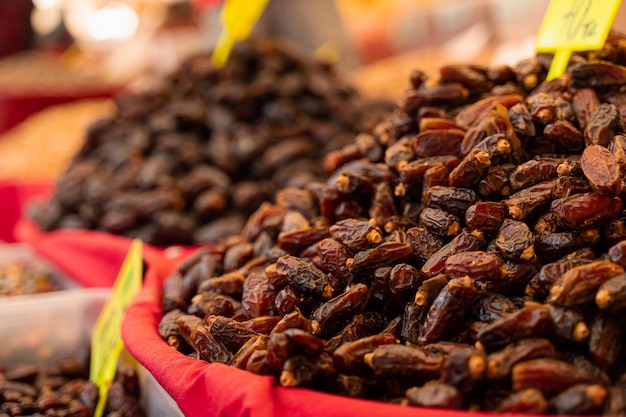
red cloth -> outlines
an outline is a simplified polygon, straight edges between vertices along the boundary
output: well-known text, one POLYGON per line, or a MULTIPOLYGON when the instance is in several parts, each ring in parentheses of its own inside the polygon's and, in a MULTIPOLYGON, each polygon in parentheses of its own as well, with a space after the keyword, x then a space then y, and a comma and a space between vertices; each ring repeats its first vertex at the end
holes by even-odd
POLYGON ((15 243, 18 239, 14 234, 14 229, 19 220, 24 217, 24 213, 30 201, 46 198, 50 193, 52 189, 52 184, 48 182, 19 183, 11 181, 4 181, 0 180, 0 240, 9 243, 15 243))
POLYGON ((213 8, 219 6, 223 3, 223 0, 194 0, 193 3, 194 7, 199 8, 197 9, 213 8))

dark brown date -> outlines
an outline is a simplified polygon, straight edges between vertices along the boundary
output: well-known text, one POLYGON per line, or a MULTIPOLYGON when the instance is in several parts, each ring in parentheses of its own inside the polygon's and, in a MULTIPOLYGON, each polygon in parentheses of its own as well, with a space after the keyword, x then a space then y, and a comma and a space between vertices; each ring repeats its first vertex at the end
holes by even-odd
POLYGON ((482 100, 480 100, 467 107, 458 114, 455 118, 455 123, 462 128, 467 129, 491 111, 495 109, 497 104, 503 104, 507 109, 522 101, 522 96, 515 94, 510 95, 498 96, 490 96, 482 100))
POLYGON ((624 268, 618 264, 608 261, 597 261, 574 267, 561 275, 553 285, 550 290, 549 302, 570 307, 580 305, 594 301, 596 292, 600 285, 613 277, 618 275, 624 272, 624 268))
POLYGON ((422 85, 416 89, 410 90, 405 94, 402 107, 405 112, 410 115, 416 115, 419 109, 425 106, 430 106, 448 102, 463 103, 469 95, 468 90, 459 83, 450 83, 431 86, 422 85))
POLYGON ((480 234, 464 231, 458 235, 451 241, 436 252, 426 261, 421 270, 421 274, 428 278, 432 277, 445 270, 445 263, 448 258, 455 253, 483 249, 484 241, 484 237, 480 234))
POLYGON ((441 377, 442 381, 456 387, 465 394, 469 394, 477 390, 485 382, 485 378, 487 365, 485 355, 477 350, 469 349, 456 349, 449 353, 444 361, 441 372, 441 377))
POLYGON ((600 100, 596 92, 591 88, 580 88, 572 95, 572 105, 579 125, 583 130, 591 119, 591 115, 595 113, 600 105, 600 100))
POLYGON ((522 220, 533 217, 543 211, 550 206, 555 185, 555 180, 550 180, 529 187, 510 195, 507 199, 503 200, 509 210, 509 214, 513 219, 522 220))
POLYGON ((460 220, 455 216, 443 210, 429 207, 425 207, 420 214, 420 225, 430 232, 443 237, 448 237, 457 235, 461 229, 460 220))
POLYGON ((577 384, 561 392, 549 400, 549 411, 559 414, 577 414, 581 415, 596 414, 602 413, 604 404, 608 394, 606 388, 599 384, 577 384))
POLYGON ((564 341, 567 343, 577 343, 586 341, 589 335, 589 329, 583 315, 574 309, 556 305, 546 304, 545 306, 553 321, 554 325, 554 331, 559 341, 564 341))
POLYGON ((595 296, 595 301, 598 307, 604 310, 614 312, 618 312, 626 308, 626 274, 622 273, 613 277, 601 284, 595 296))
POLYGON ((509 183, 511 187, 511 192, 515 193, 520 190, 535 184, 549 180, 557 177, 557 167, 563 160, 556 158, 537 158, 528 161, 517 166, 510 174, 509 183))
POLYGON ((244 280, 242 299, 242 309, 247 319, 273 314, 274 306, 275 291, 271 287, 268 279, 265 273, 261 272, 253 272, 244 280))
POLYGON ((626 70, 623 66, 614 64, 609 62, 584 62, 572 66, 568 68, 567 73, 571 78, 571 85, 576 88, 581 87, 593 87, 617 85, 622 85, 626 80, 626 70))
POLYGON ((478 293, 474 280, 468 277, 451 279, 434 300, 429 310, 425 320, 420 329, 418 342, 423 345, 432 343, 445 337, 450 333, 463 317, 464 310, 471 306, 477 297, 478 293))
POLYGON ((420 157, 427 157, 443 155, 460 155, 460 146, 465 134, 464 130, 456 129, 432 129, 418 134, 413 140, 412 148, 415 154, 420 157))
POLYGON ((591 193, 578 194, 565 198, 555 200, 551 203, 550 210, 557 218, 557 221, 564 227, 577 230, 604 222, 614 218, 621 214, 624 204, 622 200, 617 197, 604 195, 597 192, 589 192, 591 193))
POLYGON ((620 194, 623 187, 620 167, 611 153, 606 147, 598 145, 589 145, 583 150, 580 162, 583 172, 594 190, 606 194, 620 194))
POLYGON ((336 326, 337 321, 348 316, 361 312, 366 306, 370 296, 369 290, 367 286, 363 284, 355 284, 346 288, 345 292, 326 302, 311 313, 313 332, 316 334, 324 334, 328 323, 331 322, 336 326))
POLYGON ((587 248, 583 248, 565 256, 556 261, 543 265, 540 270, 530 281, 526 292, 540 298, 545 298, 549 293, 551 287, 562 274, 574 267, 592 262, 595 258, 595 255, 591 249, 587 248))
POLYGON ((380 229, 372 225, 368 222, 354 219, 345 219, 337 222, 331 226, 329 230, 332 237, 354 251, 363 250, 382 242, 382 235, 380 229))
POLYGON ((534 245, 535 237, 527 225, 523 222, 512 219, 505 219, 502 224, 495 239, 495 243, 500 252, 506 257, 514 261, 518 261, 522 260, 526 261, 530 260, 535 256, 534 245))
POLYGON ((523 308, 505 316, 491 323, 479 331, 477 338, 487 351, 491 352, 495 350, 500 349, 511 343, 530 337, 549 337, 553 327, 553 323, 552 318, 547 309, 540 305, 530 304, 523 308))
POLYGON ((415 257, 418 262, 418 266, 424 264, 436 252, 444 246, 444 241, 441 237, 436 235, 421 227, 410 227, 405 233, 405 238, 408 243, 410 243, 413 248, 415 257))
POLYGON ((337 369, 344 372, 353 373, 357 371, 364 366, 363 358, 365 354, 372 352, 378 346, 388 344, 393 344, 397 343, 397 339, 392 335, 388 333, 382 333, 380 334, 366 337, 350 342, 342 343, 333 353, 334 362, 337 369))
POLYGON ((413 247, 410 243, 402 242, 384 242, 373 248, 357 252, 354 257, 347 262, 348 267, 353 274, 357 274, 364 271, 370 271, 379 267, 387 265, 391 265, 409 260, 413 255, 413 247))
POLYGON ((376 375, 387 377, 391 377, 426 378, 435 376, 439 374, 443 363, 444 357, 440 354, 429 352, 421 348, 417 347, 398 344, 385 344, 380 346, 375 347, 373 351, 364 355, 364 362, 373 370, 376 375))
POLYGON ((304 294, 316 294, 320 295, 324 292, 329 281, 327 274, 320 270, 311 263, 307 262, 300 258, 290 255, 286 255, 276 260, 276 274, 280 276, 284 277, 286 283, 291 284, 304 294))
POLYGON ((430 188, 423 198, 425 206, 436 208, 447 211, 457 216, 463 216, 465 212, 476 200, 476 196, 474 191, 468 189, 440 186, 435 186, 430 188))
POLYGON ((610 372, 614 367, 623 346, 624 336, 620 320, 617 316, 603 314, 595 316, 590 328, 589 345, 589 353, 592 362, 606 372, 610 372))
POLYGON ((491 353, 487 357, 486 376, 492 380, 499 380, 508 377, 514 365, 520 362, 540 358, 556 358, 556 351, 551 342, 546 339, 536 338, 527 338, 512 343, 506 346, 502 350, 491 353))
POLYGON ((616 132, 618 125, 619 116, 615 106, 607 103, 602 103, 592 115, 584 131, 585 141, 587 145, 600 145, 604 147, 608 146, 616 132))
POLYGON ((420 387, 413 387, 407 390, 405 395, 410 405, 425 407, 453 409, 457 409, 462 407, 464 403, 464 397, 455 386, 440 382, 431 381, 420 387))
POLYGON ((563 152, 580 152, 585 146, 583 134, 570 122, 566 120, 557 120, 546 125, 543 131, 544 137, 554 144, 557 149, 563 152))
POLYGON ((502 260, 497 254, 483 251, 468 251, 454 254, 447 258, 445 262, 445 275, 449 278, 460 278, 464 276, 468 276, 475 280, 482 281, 499 280, 503 278, 504 274, 504 269, 502 260))
POLYGON ((453 187, 472 187, 476 185, 490 166, 495 165, 499 163, 506 162, 512 150, 511 142, 503 134, 494 134, 483 139, 474 146, 461 161, 457 167, 452 170, 449 177, 449 184, 453 187))
POLYGON ((585 241, 580 232, 548 232, 544 233, 539 233, 535 235, 534 244, 535 253, 545 262, 552 262, 576 250, 580 249, 585 245, 585 241))
POLYGON ((589 371, 585 369, 557 359, 545 358, 540 358, 519 363, 514 366, 512 370, 512 378, 513 390, 518 391, 530 388, 534 388, 539 390, 547 396, 551 396, 577 384, 591 383, 596 382, 596 377, 589 371))
POLYGON ((501 401, 496 408, 496 412, 503 413, 539 414, 543 414, 548 408, 548 403, 541 391, 533 388, 528 388, 512 393, 501 401))
POLYGON ((468 226, 474 229, 478 229, 486 233, 494 235, 497 233, 505 219, 508 217, 508 207, 503 202, 478 201, 467 209, 465 213, 465 221, 468 226))

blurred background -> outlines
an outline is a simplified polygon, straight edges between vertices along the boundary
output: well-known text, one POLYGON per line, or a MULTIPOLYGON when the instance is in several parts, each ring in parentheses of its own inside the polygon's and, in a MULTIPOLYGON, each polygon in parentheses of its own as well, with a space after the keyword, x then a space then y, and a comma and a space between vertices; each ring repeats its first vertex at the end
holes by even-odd
MULTIPOLYGON (((221 30, 218 17, 221 1, 213 0, 0 0, 0 132, 6 131, 34 112, 51 105, 83 98, 107 98, 120 92, 147 88, 162 76, 171 71, 190 54, 211 49, 221 30)), ((433 73, 442 64, 451 62, 512 63, 533 54, 534 38, 549 0, 315 0, 271 0, 256 28, 256 32, 282 36, 298 44, 320 58, 335 63, 344 71, 349 72, 354 82, 367 95, 395 97, 401 93, 410 69, 417 68, 433 73)), ((618 30, 626 26, 626 12, 622 6, 614 25, 618 30)))

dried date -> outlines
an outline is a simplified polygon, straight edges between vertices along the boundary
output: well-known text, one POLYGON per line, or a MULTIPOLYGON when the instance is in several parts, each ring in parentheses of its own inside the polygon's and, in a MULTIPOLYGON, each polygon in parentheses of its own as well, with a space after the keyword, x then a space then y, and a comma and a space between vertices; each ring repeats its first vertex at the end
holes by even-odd
POLYGON ((613 277, 618 275, 624 272, 624 267, 612 262, 599 260, 572 268, 559 277, 550 290, 549 302, 570 307, 579 305, 594 301, 595 294, 600 285, 613 277))
POLYGON ((612 154, 606 147, 598 145, 589 145, 583 150, 580 162, 584 174, 595 191, 607 194, 619 195, 623 187, 620 167, 615 160, 612 154))
POLYGON ((564 391, 564 390, 577 384, 592 383, 596 382, 597 378, 589 371, 585 369, 557 359, 545 358, 540 358, 519 363, 514 366, 512 370, 512 384, 515 391, 531 388, 537 389, 548 396, 564 391))
POLYGON ((439 374, 443 363, 444 357, 440 354, 429 352, 421 348, 417 347, 398 344, 386 344, 375 347, 373 351, 365 354, 364 359, 365 364, 371 368, 373 372, 377 375, 388 377, 426 378, 435 376, 439 374))
POLYGON ((557 218, 557 221, 564 227, 576 230, 595 225, 615 218, 622 213, 624 202, 618 197, 604 195, 597 192, 589 192, 591 193, 578 194, 568 197, 555 200, 551 203, 550 210, 557 218))
POLYGON ((445 383, 432 381, 420 387, 414 387, 410 388, 406 391, 405 395, 410 405, 435 408, 456 409, 461 408, 465 401, 463 396, 455 386, 445 383))
POLYGON ((422 345, 431 343, 444 337, 452 331, 454 327, 463 316, 463 311, 473 304, 479 294, 473 279, 467 277, 451 279, 434 300, 420 329, 418 341, 422 345))

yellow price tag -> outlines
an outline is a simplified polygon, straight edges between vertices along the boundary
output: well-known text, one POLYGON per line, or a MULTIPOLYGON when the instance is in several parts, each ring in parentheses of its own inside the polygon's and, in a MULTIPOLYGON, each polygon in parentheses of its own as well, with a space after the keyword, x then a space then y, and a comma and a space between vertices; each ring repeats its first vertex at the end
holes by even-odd
POLYGON ((97 320, 93 331, 90 366, 90 380, 98 385, 100 392, 99 400, 94 415, 96 417, 102 417, 107 398, 107 389, 114 379, 117 368, 118 359, 123 349, 123 342, 121 336, 121 325, 126 308, 132 299, 141 290, 143 273, 142 244, 140 240, 133 240, 123 264, 113 286, 111 297, 104 306, 97 320))
POLYGON ((548 80, 561 76, 566 69, 573 51, 588 51, 601 49, 607 37, 620 4, 621 0, 552 0, 545 14, 537 37, 536 48, 537 52, 554 52, 555 56, 547 77, 548 80))
POLYGON ((240 41, 246 39, 265 8, 269 0, 226 0, 220 12, 220 21, 222 25, 222 31, 212 55, 212 62, 218 68, 224 66, 228 59, 233 46, 236 41, 240 41))

